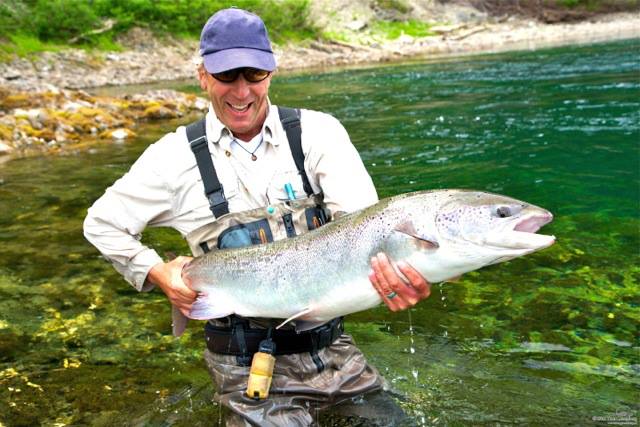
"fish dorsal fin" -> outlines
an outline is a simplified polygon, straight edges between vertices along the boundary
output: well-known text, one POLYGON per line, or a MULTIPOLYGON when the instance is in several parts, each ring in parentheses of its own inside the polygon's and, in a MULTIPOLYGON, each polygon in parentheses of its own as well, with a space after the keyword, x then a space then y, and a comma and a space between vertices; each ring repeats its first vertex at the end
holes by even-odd
POLYGON ((408 220, 399 224, 395 227, 395 231, 403 233, 418 240, 417 244, 421 249, 426 250, 434 250, 440 247, 435 237, 422 235, 417 232, 414 225, 412 221, 408 220))

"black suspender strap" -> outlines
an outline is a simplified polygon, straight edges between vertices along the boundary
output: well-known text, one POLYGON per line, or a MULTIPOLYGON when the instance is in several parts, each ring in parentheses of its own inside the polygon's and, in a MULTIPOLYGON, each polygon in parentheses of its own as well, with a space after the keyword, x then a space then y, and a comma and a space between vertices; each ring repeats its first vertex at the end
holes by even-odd
MULTIPOLYGON (((205 191, 213 215, 217 218, 228 213, 228 202, 225 197, 224 192, 216 173, 208 147, 206 135, 206 120, 204 118, 186 126, 187 139, 196 158, 196 162, 202 178, 205 191)), ((304 168, 304 154, 302 149, 300 117, 299 110, 285 107, 278 107, 279 114, 282 125, 286 133, 292 155, 297 169, 301 177, 304 190, 309 198, 314 192, 304 168)))
POLYGON ((301 143, 301 127, 300 123, 299 110, 285 107, 280 107, 279 105, 278 109, 281 122, 286 133, 292 155, 299 173, 303 182, 303 187, 308 197, 313 194, 313 190, 309 182, 309 180, 304 168, 304 155, 301 143))
POLYGON ((229 212, 228 203, 225 197, 224 192, 216 173, 207 144, 205 118, 193 123, 186 127, 187 136, 191 149, 195 156, 198 167, 202 178, 206 196, 209 202, 210 209, 216 219, 229 212))

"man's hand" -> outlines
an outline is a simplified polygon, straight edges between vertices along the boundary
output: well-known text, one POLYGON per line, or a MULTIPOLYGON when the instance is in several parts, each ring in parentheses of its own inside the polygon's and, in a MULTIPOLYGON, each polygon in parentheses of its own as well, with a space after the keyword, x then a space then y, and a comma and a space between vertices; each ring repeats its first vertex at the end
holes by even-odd
POLYGON ((149 272, 147 278, 150 282, 160 287, 172 304, 180 310, 185 316, 189 314, 191 307, 198 294, 192 290, 187 284, 183 282, 181 273, 184 265, 194 258, 188 257, 180 256, 167 263, 160 263, 155 265, 149 272))
POLYGON ((400 262, 396 264, 398 269, 402 272, 406 279, 397 274, 387 256, 383 253, 380 253, 371 259, 371 264, 373 272, 369 274, 369 278, 372 284, 379 294, 381 298, 391 311, 399 311, 412 307, 423 299, 427 298, 430 294, 430 289, 431 285, 424 279, 420 273, 404 262, 400 262))

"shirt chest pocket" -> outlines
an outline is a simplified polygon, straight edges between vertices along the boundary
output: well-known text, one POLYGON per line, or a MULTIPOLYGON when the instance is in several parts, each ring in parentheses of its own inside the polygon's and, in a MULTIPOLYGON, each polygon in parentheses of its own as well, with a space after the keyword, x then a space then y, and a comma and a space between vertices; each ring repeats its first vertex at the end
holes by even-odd
MULTIPOLYGON (((210 216, 211 214, 210 205, 205 193, 205 188, 201 177, 199 176, 193 180, 187 191, 178 194, 179 198, 176 202, 181 210, 191 210, 199 212, 201 216, 210 216)), ((225 199, 229 202, 229 206, 237 200, 239 191, 237 179, 227 184, 226 182, 223 188, 225 199)))
POLYGON ((267 196, 270 203, 295 199, 303 199, 308 196, 304 190, 302 179, 297 171, 288 171, 286 172, 276 174, 269 184, 267 191, 267 196))

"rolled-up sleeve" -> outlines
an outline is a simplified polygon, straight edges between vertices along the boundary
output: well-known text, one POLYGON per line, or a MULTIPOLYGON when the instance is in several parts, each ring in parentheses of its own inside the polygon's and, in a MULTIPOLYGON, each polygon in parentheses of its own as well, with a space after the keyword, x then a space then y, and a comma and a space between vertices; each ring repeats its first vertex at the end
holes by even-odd
POLYGON ((141 292, 152 289, 153 285, 145 281, 150 268, 163 260, 155 251, 140 242, 142 232, 148 224, 170 214, 172 207, 172 191, 155 171, 152 145, 136 162, 126 174, 112 185, 89 209, 83 225, 85 238, 91 243, 106 257, 131 285, 141 292))

